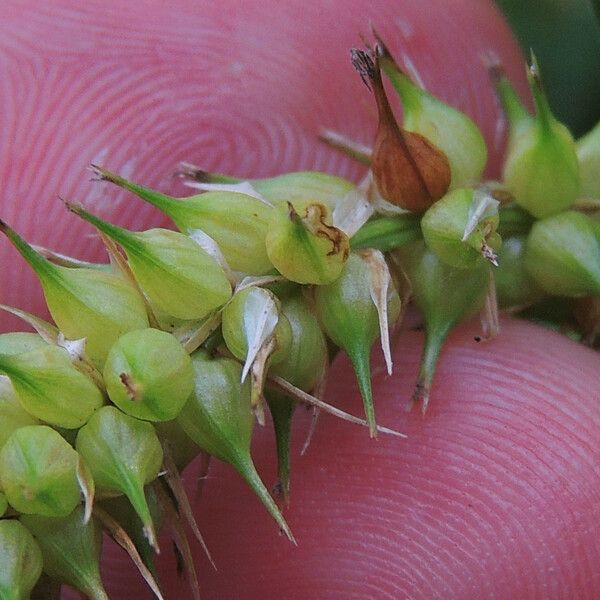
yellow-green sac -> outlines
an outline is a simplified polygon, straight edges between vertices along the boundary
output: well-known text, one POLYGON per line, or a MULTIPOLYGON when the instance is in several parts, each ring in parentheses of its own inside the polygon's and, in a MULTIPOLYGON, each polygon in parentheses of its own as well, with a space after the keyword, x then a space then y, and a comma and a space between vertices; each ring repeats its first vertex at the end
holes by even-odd
POLYGON ((74 366, 66 350, 60 347, 47 344, 31 351, 13 355, 0 354, 0 371, 10 379, 18 402, 30 415, 53 425, 70 429, 81 427, 104 402, 102 394, 93 382, 74 366))
POLYGON ((163 455, 162 448, 153 425, 125 414, 113 406, 106 406, 96 412, 86 425, 79 430, 76 441, 76 449, 88 464, 98 491, 118 491, 124 493, 129 499, 143 523, 146 535, 151 545, 157 547, 156 533, 144 491, 144 485, 154 480, 158 475, 162 463, 163 455))
POLYGON ((73 268, 55 265, 44 258, 3 222, 0 222, 0 229, 10 240, 36 273, 42 286, 48 309, 58 327, 67 339, 75 339, 86 338, 86 354, 98 365, 102 364, 110 347, 119 336, 128 331, 149 327, 146 309, 142 297, 131 283, 115 273, 86 268, 73 268))
POLYGON ((139 232, 131 232, 103 220, 75 205, 69 205, 70 210, 94 225, 97 229, 111 238, 126 251, 129 266, 142 290, 154 308, 161 313, 180 319, 197 320, 202 319, 225 303, 231 297, 231 286, 223 269, 210 255, 188 236, 178 232, 157 228, 139 232))
POLYGON ((535 63, 529 70, 529 81, 536 107, 536 118, 520 118, 512 125, 503 172, 503 179, 508 189, 514 196, 515 202, 539 219, 561 212, 569 208, 580 192, 581 182, 575 143, 571 134, 567 128, 556 120, 551 111, 542 89, 535 63))
POLYGON ((43 564, 42 554, 38 545, 33 537, 23 524, 13 519, 1 519, 0 524, 0 575, 0 597, 4 600, 28 600, 32 591, 42 572, 43 564))
POLYGON ((37 514, 52 517, 63 517, 69 514, 81 500, 77 476, 79 458, 77 453, 61 435, 51 428, 44 425, 25 426, 14 431, 0 452, 0 485, 12 507, 25 514, 37 514))
POLYGON ((174 336, 169 333, 150 328, 127 333, 118 340, 109 352, 103 371, 105 384, 110 398, 123 412, 140 419, 152 421, 168 421, 175 418, 189 397, 193 389, 193 370, 189 356, 174 336))
POLYGON ((349 254, 349 239, 344 232, 333 226, 329 211, 322 203, 308 203, 298 212, 293 204, 289 203, 284 207, 280 207, 273 210, 266 242, 267 253, 272 263, 283 276, 292 281, 303 284, 316 284, 320 285, 330 283, 338 277, 349 254))

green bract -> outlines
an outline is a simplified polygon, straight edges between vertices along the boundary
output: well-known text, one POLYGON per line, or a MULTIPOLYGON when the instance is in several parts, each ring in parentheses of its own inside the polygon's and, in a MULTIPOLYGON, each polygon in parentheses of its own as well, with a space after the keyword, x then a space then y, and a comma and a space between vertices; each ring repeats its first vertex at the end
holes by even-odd
POLYGON ((15 429, 29 425, 36 425, 40 423, 39 420, 34 417, 22 408, 17 399, 13 387, 8 378, 0 376, 0 450, 15 429))
POLYGON ((33 589, 42 572, 42 558, 40 548, 29 531, 17 520, 2 519, 0 523, 0 596, 1 600, 28 600, 33 589))
POLYGON ((162 462, 163 454, 160 442, 152 425, 124 414, 115 407, 106 406, 96 412, 87 424, 79 430, 76 442, 77 450, 88 464, 98 490, 116 491, 124 493, 128 498, 143 522, 147 538, 153 546, 157 547, 156 534, 144 492, 144 485, 154 480, 157 476, 162 462))
POLYGON ((79 458, 76 451, 55 430, 43 425, 24 426, 13 432, 0 452, 0 484, 11 506, 22 513, 59 517, 65 516, 71 512, 80 501, 80 494, 77 476, 79 458))
POLYGON ((8 376, 13 386, 17 398, 22 407, 33 416, 54 425, 67 428, 78 428, 89 419, 93 412, 103 404, 103 398, 101 393, 91 380, 73 366, 68 354, 63 348, 47 344, 34 350, 13 355, 0 354, 0 372, 8 376))
POLYGON ((581 178, 581 196, 597 199, 600 198, 600 122, 588 133, 576 142, 576 148, 577 156, 579 163, 581 178))
POLYGON ((187 400, 193 389, 193 371, 190 358, 181 345, 171 334, 154 329, 145 329, 127 333, 121 337, 110 350, 104 368, 104 379, 110 399, 124 412, 135 417, 151 421, 167 421, 175 418, 187 400))

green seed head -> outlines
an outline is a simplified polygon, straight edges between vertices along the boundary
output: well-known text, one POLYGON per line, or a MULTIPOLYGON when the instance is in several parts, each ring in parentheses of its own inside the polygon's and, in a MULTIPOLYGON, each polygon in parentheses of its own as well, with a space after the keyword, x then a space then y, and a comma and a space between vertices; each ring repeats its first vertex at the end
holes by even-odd
POLYGON ((292 204, 288 203, 285 207, 281 207, 273 210, 269 228, 266 238, 266 247, 269 258, 278 271, 289 280, 304 284, 329 284, 338 277, 349 254, 349 241, 346 234, 332 225, 330 212, 322 203, 308 203, 299 213, 292 204))
POLYGON ((0 517, 2 517, 5 513, 8 508, 8 502, 6 497, 4 493, 0 491, 0 517))
POLYGON ((84 424, 90 417, 104 402, 101 392, 90 379, 74 367, 65 349, 47 344, 40 348, 19 354, 12 355, 0 354, 0 371, 9 377, 19 403, 31 415, 56 426, 67 428, 77 428, 84 424))
POLYGON ((281 528, 285 531, 289 538, 294 539, 277 506, 268 492, 257 473, 250 455, 250 447, 254 417, 251 408, 250 384, 241 382, 241 367, 237 361, 225 358, 211 358, 205 351, 200 351, 191 356, 195 374, 195 390, 178 417, 178 422, 190 438, 201 448, 210 454, 232 465, 241 475, 261 500, 281 528))
POLYGON ((379 266, 370 258, 381 255, 373 249, 350 254, 339 279, 333 283, 315 288, 315 307, 317 316, 327 336, 348 354, 353 364, 356 373, 372 435, 376 435, 376 428, 371 388, 369 358, 372 345, 382 330, 386 331, 390 323, 394 323, 399 314, 400 306, 399 297, 388 276, 388 287, 385 300, 386 322, 381 324, 381 314, 375 301, 378 296, 376 291, 379 266))
POLYGON ((101 582, 99 564, 102 542, 102 531, 98 522, 94 519, 84 522, 84 509, 79 507, 67 516, 62 518, 45 517, 37 515, 22 515, 20 520, 34 536, 42 552, 44 572, 57 581, 70 585, 95 600, 104 600, 108 598, 101 582))
POLYGON ((573 297, 600 294, 600 225, 590 217, 576 211, 568 211, 537 222, 533 226, 527 240, 525 255, 525 264, 528 271, 542 289, 551 294, 573 297))
POLYGON ((543 218, 559 212, 568 209, 576 198, 580 190, 580 176, 575 143, 568 129, 556 120, 552 114, 545 95, 542 89, 537 66, 534 61, 529 71, 529 80, 536 107, 535 119, 520 118, 511 132, 503 176, 505 183, 514 196, 517 203, 537 218, 543 218))
POLYGON ((157 547, 156 536, 152 519, 144 492, 144 485, 154 480, 157 476, 162 462, 163 454, 161 445, 154 428, 150 423, 138 420, 111 406, 106 406, 96 412, 86 425, 79 430, 76 442, 76 448, 89 466, 94 480, 99 491, 122 492, 128 497, 144 525, 146 535, 152 546, 157 547))
POLYGON ((485 257, 496 265, 496 253, 502 241, 496 231, 499 222, 498 211, 498 202, 485 193, 464 188, 452 191, 430 207, 423 217, 421 224, 424 239, 428 247, 436 253, 438 257, 453 267, 462 268, 471 268, 485 257))
POLYGON ((130 332, 119 338, 109 352, 104 368, 104 379, 109 397, 122 411, 137 418, 152 421, 167 421, 175 418, 187 400, 193 389, 193 370, 189 356, 173 335, 153 328, 130 332))
POLYGON ((4 519, 0 521, 0 598, 8 600, 23 600, 28 599, 42 571, 43 563, 40 548, 29 531, 18 520, 4 519))
POLYGON ((379 62, 383 71, 389 78, 400 97, 403 109, 403 128, 408 131, 418 133, 426 138, 446 155, 450 164, 451 178, 450 189, 471 185, 479 180, 487 160, 487 148, 482 133, 474 122, 465 114, 443 102, 414 83, 399 67, 381 40, 378 40, 377 50, 379 54, 379 62))
POLYGON ((224 304, 231 297, 231 286, 223 270, 210 255, 189 237, 184 234, 164 229, 153 229, 142 232, 131 232, 106 222, 75 205, 68 205, 71 210, 92 224, 123 247, 127 255, 130 268, 142 290, 153 306, 161 313, 180 319, 196 320, 204 318, 211 312, 224 304))
POLYGON ((22 513, 58 517, 67 516, 80 501, 80 491, 77 479, 77 468, 79 459, 76 451, 55 430, 43 425, 25 426, 14 431, 0 452, 0 484, 11 506, 22 513))
POLYGON ((103 169, 95 168, 101 178, 129 190, 167 214, 182 232, 187 233, 199 229, 212 238, 217 244, 233 270, 253 275, 261 275, 271 270, 272 266, 267 256, 264 242, 268 228, 268 223, 272 207, 253 197, 239 192, 209 192, 180 200, 128 181, 103 169))
POLYGON ((132 285, 121 277, 111 272, 85 268, 72 268, 55 265, 41 256, 28 244, 4 223, 0 221, 0 229, 11 241, 35 271, 42 285, 48 308, 55 322, 63 334, 69 339, 87 338, 86 351, 89 357, 99 365, 103 362, 110 347, 119 336, 128 331, 148 327, 146 311, 142 298, 132 285))

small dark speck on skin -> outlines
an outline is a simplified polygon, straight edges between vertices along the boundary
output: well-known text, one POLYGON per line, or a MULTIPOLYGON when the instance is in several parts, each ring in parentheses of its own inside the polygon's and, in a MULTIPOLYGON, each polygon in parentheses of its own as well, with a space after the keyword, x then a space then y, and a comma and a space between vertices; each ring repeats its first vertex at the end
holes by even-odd
POLYGON ((474 336, 474 341, 478 343, 482 341, 482 337, 480 336, 474 336))

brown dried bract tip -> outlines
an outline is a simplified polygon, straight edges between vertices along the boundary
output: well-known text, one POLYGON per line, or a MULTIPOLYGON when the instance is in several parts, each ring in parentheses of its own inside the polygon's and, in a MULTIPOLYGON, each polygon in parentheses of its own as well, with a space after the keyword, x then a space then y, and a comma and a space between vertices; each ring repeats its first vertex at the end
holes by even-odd
MULTIPOLYGON (((378 190, 383 199, 399 207, 416 213, 423 212, 446 193, 450 184, 451 175, 449 161, 445 154, 420 134, 403 130, 397 124, 384 89, 377 54, 374 59, 371 52, 354 49, 351 51, 352 63, 365 83, 374 93, 378 110, 379 121, 372 156, 372 170, 378 190)), ((385 46, 378 50, 385 51, 385 46)))

